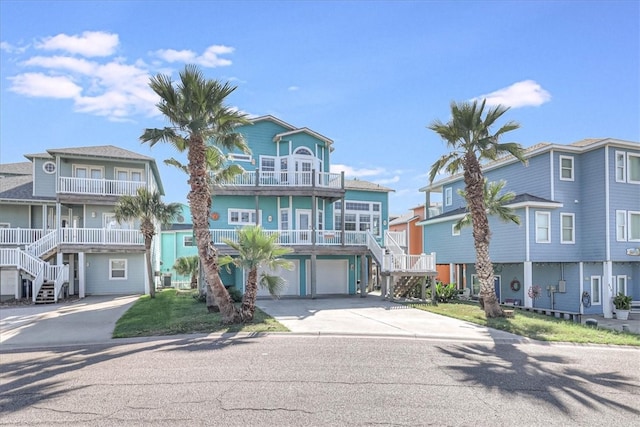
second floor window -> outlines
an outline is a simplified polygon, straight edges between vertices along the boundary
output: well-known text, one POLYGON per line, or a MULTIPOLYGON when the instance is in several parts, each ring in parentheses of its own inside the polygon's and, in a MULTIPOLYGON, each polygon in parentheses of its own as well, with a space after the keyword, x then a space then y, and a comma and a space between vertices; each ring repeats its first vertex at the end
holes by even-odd
POLYGON ((626 182, 626 157, 624 152, 616 151, 615 156, 615 172, 616 182, 626 182))
POLYGON ((573 213, 562 213, 561 216, 561 243, 567 244, 568 243, 575 243, 575 227, 574 222, 575 218, 573 213))
POLYGON ((445 189, 445 206, 451 206, 452 204, 452 189, 453 188, 449 187, 445 189))
POLYGON ((635 242, 640 241, 640 211, 636 212, 632 211, 629 211, 628 216, 628 241, 633 241, 635 242))
POLYGON ((627 239, 626 233, 627 227, 626 222, 627 216, 625 211, 618 210, 616 213, 616 241, 626 241, 627 239))
POLYGON ((228 214, 228 223, 232 225, 256 225, 256 211, 248 209, 229 209, 228 214))
POLYGON ((188 247, 194 246, 193 237, 194 236, 190 235, 188 236, 184 236, 183 239, 183 246, 188 247))
POLYGON ((550 238, 550 212, 536 212, 535 216, 536 236, 536 243, 550 243, 551 239, 550 238))
POLYGON ((560 166, 560 180, 570 181, 574 181, 574 161, 573 157, 567 156, 559 156, 560 166))
POLYGON ((640 154, 627 153, 627 164, 628 168, 627 175, 627 182, 635 184, 640 184, 640 154))
MULTIPOLYGON (((376 236, 381 236, 381 204, 376 202, 367 202, 345 201, 345 222, 344 227, 345 231, 369 231, 376 236)), ((334 230, 342 230, 341 217, 341 211, 342 205, 341 201, 334 202, 334 230)))

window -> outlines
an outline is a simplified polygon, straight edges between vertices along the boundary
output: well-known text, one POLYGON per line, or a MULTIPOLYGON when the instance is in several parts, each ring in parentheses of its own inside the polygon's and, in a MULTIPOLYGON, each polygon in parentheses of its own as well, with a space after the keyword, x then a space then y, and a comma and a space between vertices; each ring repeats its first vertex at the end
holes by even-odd
POLYGON ((242 162, 250 162, 252 161, 252 157, 251 155, 245 154, 244 154, 233 153, 229 154, 229 159, 232 160, 242 162))
POLYGON ((615 172, 616 182, 626 182, 626 157, 624 152, 616 151, 615 156, 615 172))
POLYGON ((559 156, 560 164, 560 180, 567 181, 574 181, 574 161, 573 157, 567 156, 559 156))
POLYGON ((536 212, 535 216, 536 232, 536 243, 550 243, 550 212, 536 212))
MULTIPOLYGON (((229 209, 228 214, 228 223, 234 225, 256 225, 256 211, 248 209, 229 209)), ((261 210, 259 213, 261 217, 261 210)))
POLYGON ((627 183, 640 184, 640 154, 627 153, 627 183))
POLYGON ((189 247, 194 246, 193 237, 193 235, 187 235, 183 236, 183 246, 185 247, 189 247))
POLYGON ((460 229, 458 228, 456 228, 456 224, 452 224, 452 228, 451 226, 452 232, 452 236, 459 236, 460 234, 460 229))
POLYGON ((317 219, 317 228, 318 230, 322 230, 324 229, 323 222, 324 215, 323 211, 319 210, 317 213, 318 218, 317 219))
POLYGON ((640 241, 640 211, 636 212, 632 211, 628 211, 628 241, 640 241))
POLYGON ((570 243, 575 243, 575 218, 573 213, 561 213, 561 243, 565 244, 570 243))
POLYGON ((600 305, 601 303, 601 277, 599 276, 591 276, 591 300, 592 304, 596 305, 600 305))
POLYGON ((275 170, 275 158, 271 157, 261 157, 260 162, 260 170, 263 172, 274 172, 275 170))
POLYGON ((42 167, 45 173, 50 174, 51 174, 55 173, 56 169, 56 166, 54 162, 48 161, 44 163, 42 167))
POLYGON ((0 223, 0 229, 3 229, 10 228, 10 223, 0 223))
POLYGON ((289 230, 289 222, 290 214, 289 209, 281 209, 280 212, 280 230, 289 230))
POLYGON ((628 294, 627 281, 627 276, 625 275, 619 275, 621 276, 617 276, 616 280, 617 288, 617 292, 626 295, 630 295, 628 294))
POLYGON ((627 227, 627 216, 626 211, 620 210, 616 210, 616 241, 626 241, 627 239, 626 233, 627 227))
MULTIPOLYGON (((345 231, 369 231, 376 236, 381 236, 381 203, 374 202, 346 201, 344 204, 346 209, 345 212, 345 231)), ((338 201, 334 203, 334 230, 342 230, 341 213, 342 202, 338 201)))
POLYGON ((127 280, 127 259, 110 259, 109 262, 110 267, 109 270, 109 280, 127 280))
POLYGON ((74 165, 73 169, 74 171, 74 177, 81 178, 102 179, 103 175, 103 167, 97 167, 78 165, 74 165))
POLYGON ((475 295, 479 295, 480 291, 480 283, 477 274, 472 274, 471 276, 472 290, 472 295, 477 296, 475 295))
POLYGON ((453 188, 449 187, 445 189, 445 206, 448 206, 452 205, 452 189, 453 188))

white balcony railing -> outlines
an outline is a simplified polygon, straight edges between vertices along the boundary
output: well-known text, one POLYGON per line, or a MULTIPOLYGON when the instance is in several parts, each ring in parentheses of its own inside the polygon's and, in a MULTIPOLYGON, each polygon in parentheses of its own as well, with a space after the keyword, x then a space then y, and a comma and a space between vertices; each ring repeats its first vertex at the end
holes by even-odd
POLYGON ((59 230, 59 243, 63 244, 110 245, 144 245, 144 238, 139 230, 129 229, 115 229, 93 228, 64 228, 59 230))
POLYGON ((95 179, 68 177, 59 177, 58 193, 85 195, 119 196, 126 195, 135 195, 138 188, 146 187, 146 182, 134 181, 109 180, 105 179, 95 179))
POLYGON ((217 184, 220 186, 233 186, 244 187, 248 186, 289 187, 318 187, 338 189, 343 189, 343 183, 342 174, 338 173, 307 171, 283 171, 277 172, 255 171, 247 171, 237 175, 233 179, 217 184))
POLYGON ((30 244, 36 241, 42 237, 44 233, 43 229, 20 228, 0 228, 0 245, 13 245, 20 246, 30 244))

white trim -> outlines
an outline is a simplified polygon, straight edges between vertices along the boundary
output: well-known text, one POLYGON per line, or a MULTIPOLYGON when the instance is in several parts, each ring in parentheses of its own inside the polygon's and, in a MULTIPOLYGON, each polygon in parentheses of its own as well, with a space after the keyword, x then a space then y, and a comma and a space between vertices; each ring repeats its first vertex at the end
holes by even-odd
POLYGON ((535 239, 536 243, 551 243, 551 216, 550 212, 544 211, 535 211, 535 239), (547 219, 547 239, 543 240, 538 234, 538 228, 539 228, 538 224, 539 220, 538 221, 539 216, 545 216, 547 219))
POLYGON ((452 187, 448 187, 446 188, 445 189, 445 206, 451 206, 452 204, 453 194, 452 196, 453 191, 452 187))
POLYGON ((616 216, 615 230, 616 234, 616 241, 623 242, 627 241, 627 212, 624 210, 615 210, 616 216), (619 233, 619 228, 622 227, 621 233, 619 233))
POLYGON ((194 237, 195 236, 191 235, 186 234, 188 235, 183 235, 183 247, 191 247, 195 246, 194 241, 194 237), (191 240, 191 244, 187 245, 187 239, 189 239, 191 240))
POLYGON ((135 181, 132 177, 133 173, 140 173, 140 181, 135 182, 144 182, 145 178, 144 169, 118 167, 114 167, 114 180, 121 181, 135 181), (122 172, 126 173, 126 180, 120 180, 118 174, 122 172))
POLYGON ((233 153, 228 154, 229 158, 229 159, 238 162, 250 162, 253 160, 251 155, 247 154, 233 153))
POLYGON ((47 174, 55 174, 57 169, 56 163, 55 163, 52 161, 47 161, 43 163, 42 167, 43 171, 47 174), (49 171, 47 170, 47 166, 48 166, 51 165, 53 166, 53 170, 49 171))
POLYGON ((11 228, 10 225, 10 223, 2 222, 0 222, 0 229, 5 228, 11 228))
MULTIPOLYGON (((632 180, 631 177, 632 168, 631 167, 631 158, 638 158, 639 162, 640 162, 640 154, 635 153, 627 152, 627 183, 634 184, 640 184, 640 179, 638 180, 632 180)), ((637 174, 640 174, 640 171, 636 171, 637 174)), ((640 169, 640 163, 638 165, 638 169, 640 169)))
MULTIPOLYGON (((128 260, 126 259, 121 259, 115 258, 113 259, 109 259, 109 280, 127 280, 128 272, 128 260), (122 277, 114 277, 113 274, 114 270, 113 267, 113 263, 116 262, 124 262, 124 276, 122 277)), ((117 269, 116 271, 121 271, 121 269, 117 269)))
POLYGON ((549 174, 550 172, 550 183, 551 187, 550 190, 551 200, 555 200, 555 187, 554 166, 554 151, 552 148, 549 153, 550 153, 549 159, 550 163, 549 174))
POLYGON ((560 244, 575 244, 576 229, 575 222, 575 213, 560 213, 560 244), (564 233, 565 229, 563 219, 566 217, 571 218, 571 240, 564 240, 564 233))
POLYGON ((615 277, 616 289, 616 291, 614 296, 621 292, 625 295, 629 295, 628 278, 626 275, 619 275, 615 277), (623 283, 624 290, 622 292, 620 289, 620 285, 622 281, 623 283))
POLYGON ((451 227, 452 234, 450 235, 455 236, 460 236, 461 232, 461 230, 460 229, 456 229, 455 225, 457 224, 455 223, 453 223, 451 227))
POLYGON ((575 181, 575 162, 573 156, 559 155, 559 180, 564 181, 575 181), (570 168, 566 168, 563 165, 563 160, 570 160, 571 164, 570 168), (563 171, 569 169, 571 177, 563 177, 563 171))
MULTIPOLYGON (((632 242, 636 242, 640 241, 640 229, 638 230, 633 230, 638 237, 636 238, 632 238, 632 227, 633 223, 631 219, 632 215, 636 216, 637 214, 640 218, 640 211, 628 211, 627 216, 628 214, 627 225, 627 241, 632 242)), ((640 224, 639 227, 637 228, 640 228, 640 224)))
POLYGON ((615 169, 615 178, 616 182, 625 183, 627 176, 627 165, 626 152, 616 150, 615 153, 614 167, 615 169), (618 176, 618 171, 620 168, 618 164, 618 157, 621 156, 622 163, 621 166, 621 177, 618 176))
POLYGON ((590 278, 590 287, 591 301, 592 305, 602 305, 602 276, 592 275, 590 278), (596 281, 598 282, 598 301, 595 300, 594 285, 595 280, 596 281))
POLYGON ((105 177, 104 166, 100 166, 81 164, 74 164, 72 168, 72 171, 73 177, 77 177, 75 172, 79 169, 86 169, 87 175, 85 179, 97 179, 95 178, 92 178, 91 173, 94 170, 100 170, 100 174, 101 174, 100 178, 97 178, 98 179, 102 179, 105 177))
POLYGON ((610 179, 609 175, 610 171, 609 158, 609 149, 605 147, 604 154, 605 188, 605 220, 604 224, 605 242, 605 255, 607 260, 611 260, 611 238, 610 225, 611 227, 610 218, 610 179))
POLYGON ((258 218, 255 217, 256 211, 255 209, 247 209, 229 208, 227 212, 228 214, 227 219, 228 225, 256 225, 257 223, 262 224, 262 210, 258 210, 258 218), (232 221, 232 216, 233 212, 238 214, 238 221, 232 221), (249 217, 248 221, 242 221, 242 215, 248 213, 249 217))

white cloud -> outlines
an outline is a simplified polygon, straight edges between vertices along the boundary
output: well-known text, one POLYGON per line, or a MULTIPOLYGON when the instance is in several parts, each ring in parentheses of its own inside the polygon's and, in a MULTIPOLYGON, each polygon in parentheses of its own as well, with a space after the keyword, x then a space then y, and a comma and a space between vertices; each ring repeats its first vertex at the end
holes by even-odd
POLYGON ((45 97, 65 99, 66 98, 74 98, 80 95, 82 88, 73 82, 69 77, 63 76, 50 76, 40 73, 26 73, 8 78, 12 83, 10 90, 20 94, 32 97, 45 97))
POLYGON ((357 178, 362 177, 375 176, 383 174, 386 171, 382 168, 366 169, 367 168, 359 169, 353 168, 349 166, 341 164, 333 164, 330 168, 331 172, 336 173, 344 172, 347 178, 357 178))
POLYGON ((34 66, 43 68, 63 70, 89 75, 93 74, 97 68, 97 63, 73 57, 57 56, 50 57, 36 56, 23 62, 22 65, 29 66, 34 66))
POLYGON ((1 41, 3 42, 0 42, 0 50, 5 51, 9 53, 23 53, 28 48, 25 46, 21 47, 15 46, 5 41, 1 41))
POLYGON ((505 88, 474 98, 478 100, 486 99, 487 105, 501 105, 514 108, 529 106, 538 106, 548 102, 551 98, 550 93, 541 87, 541 85, 532 80, 525 80, 513 84, 505 88))
POLYGON ((35 46, 38 48, 48 50, 61 50, 73 54, 78 54, 89 57, 103 57, 112 55, 119 43, 119 37, 117 34, 95 31, 84 31, 81 36, 75 35, 70 36, 65 34, 59 34, 55 36, 46 38, 35 46))
POLYGON ((165 61, 171 63, 175 62, 192 63, 205 67, 212 68, 224 66, 228 66, 232 64, 231 60, 219 57, 221 55, 233 53, 234 48, 222 45, 211 45, 201 55, 197 55, 197 53, 191 50, 185 50, 163 49, 156 51, 154 54, 165 61))
POLYGON ((297 86, 290 86, 289 88, 288 86, 288 91, 298 91, 299 89, 299 87, 297 86))
POLYGON ((373 182, 380 185, 386 185, 399 182, 400 181, 400 177, 396 175, 396 176, 389 178, 374 180, 373 182))

